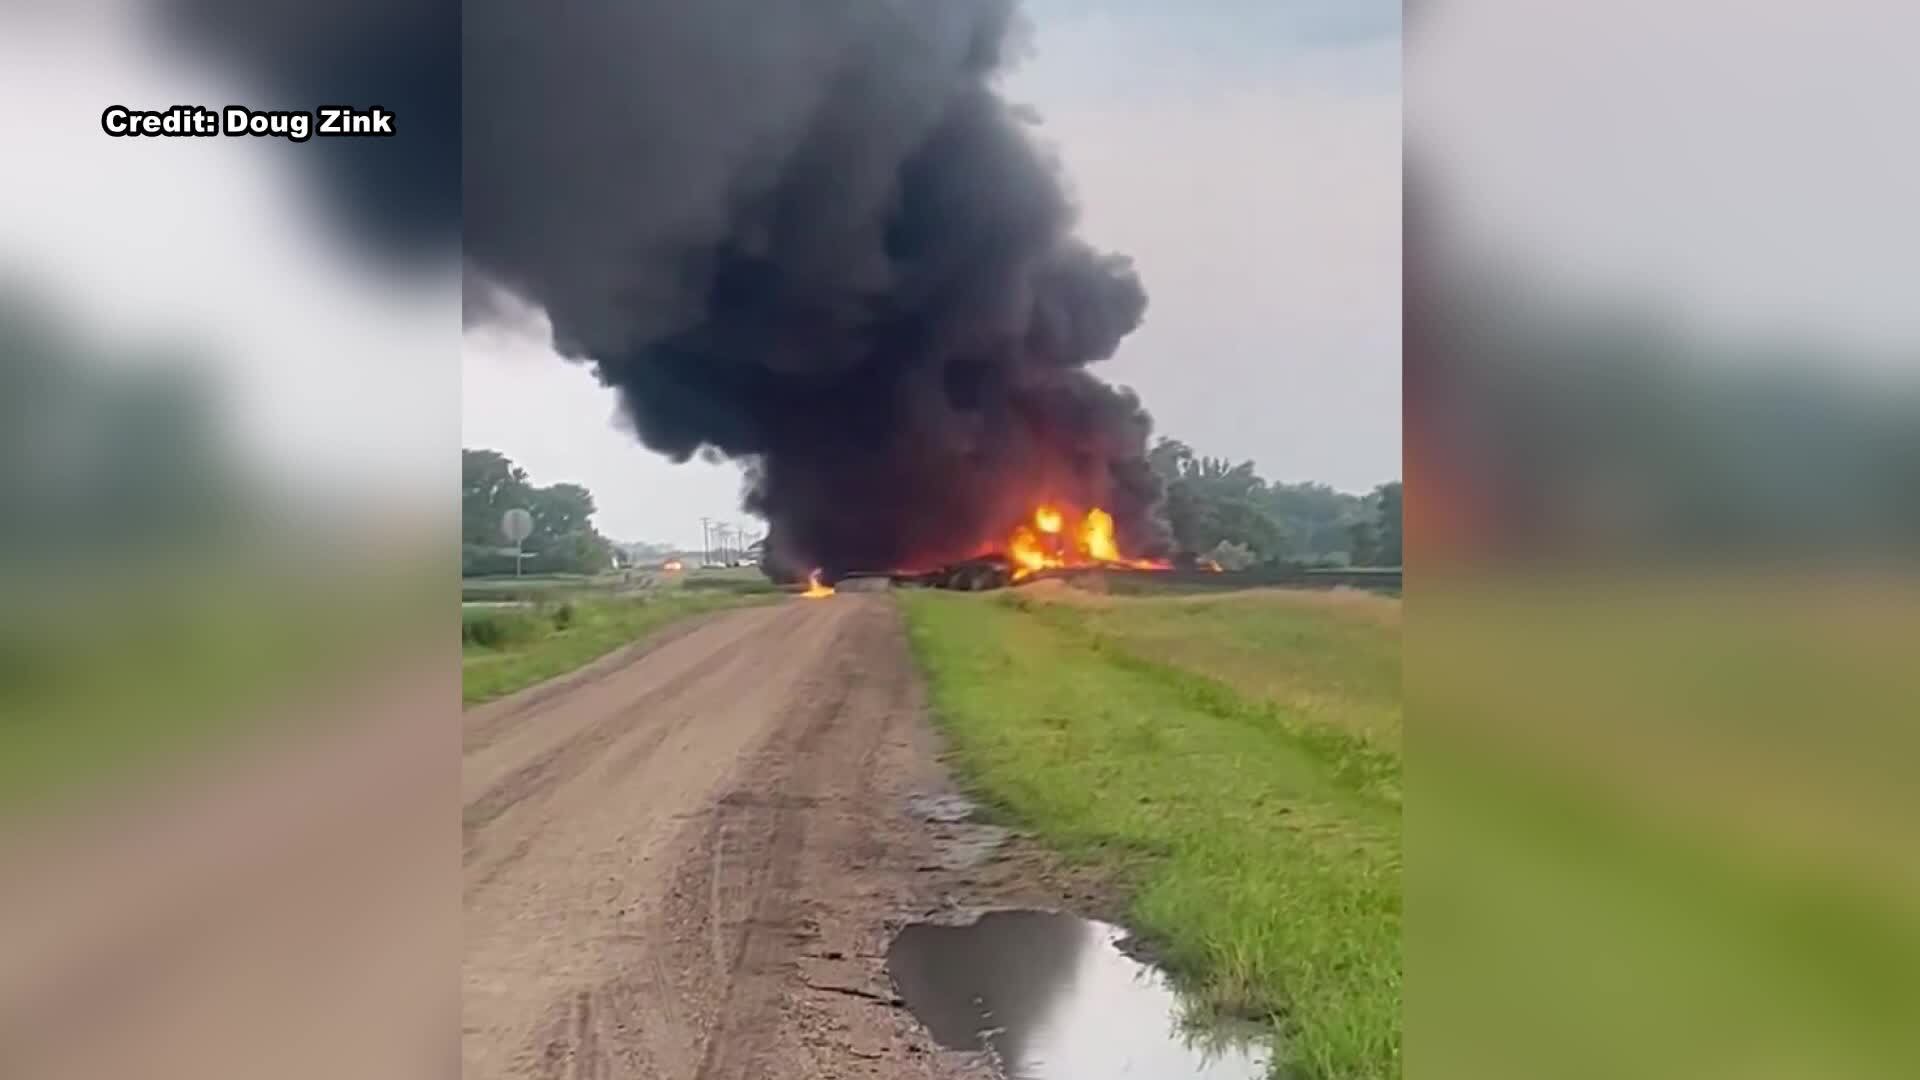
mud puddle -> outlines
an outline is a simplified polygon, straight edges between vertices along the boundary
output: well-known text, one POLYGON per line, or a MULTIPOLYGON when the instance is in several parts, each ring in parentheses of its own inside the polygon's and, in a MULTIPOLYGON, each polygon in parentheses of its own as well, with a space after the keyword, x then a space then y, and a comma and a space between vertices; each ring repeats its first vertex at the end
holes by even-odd
POLYGON ((1212 1030, 1185 1024, 1181 999, 1161 972, 1126 955, 1119 946, 1125 935, 1118 927, 1069 915, 1032 911, 997 911, 966 925, 912 924, 903 930, 888 951, 887 968, 902 999, 942 1045, 955 1050, 987 1050, 997 1058, 1008 1080, 1187 1080, 1263 1080, 1268 1074, 1269 1052, 1246 1032, 1212 1030))

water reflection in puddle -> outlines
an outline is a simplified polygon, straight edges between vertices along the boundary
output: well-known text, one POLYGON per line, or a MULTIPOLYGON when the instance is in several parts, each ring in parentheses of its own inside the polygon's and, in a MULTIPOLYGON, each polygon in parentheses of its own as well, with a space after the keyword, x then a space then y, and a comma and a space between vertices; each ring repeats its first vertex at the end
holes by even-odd
POLYGON ((1267 1051, 1241 1036, 1189 1029, 1181 1022, 1181 1001, 1161 973, 1125 955, 1117 946, 1124 935, 1117 927, 1068 915, 1027 911, 990 912, 968 926, 917 924, 904 929, 888 952, 888 968, 902 999, 941 1044, 953 1049, 980 1050, 983 1040, 997 1055, 1010 1080, 1108 1080, 1125 1077, 1153 1080, 1260 1080, 1267 1076, 1267 1051))

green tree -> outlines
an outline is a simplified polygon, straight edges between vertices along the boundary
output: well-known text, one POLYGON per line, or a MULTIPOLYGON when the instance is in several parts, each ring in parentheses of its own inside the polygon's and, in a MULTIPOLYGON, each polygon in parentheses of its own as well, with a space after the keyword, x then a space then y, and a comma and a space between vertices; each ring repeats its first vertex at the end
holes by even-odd
POLYGON ((463 450, 462 525, 463 574, 509 573, 515 564, 501 531, 501 520, 507 509, 526 509, 533 518, 533 529, 525 543, 528 569, 542 572, 595 573, 609 568, 613 558, 613 545, 593 527, 591 519, 597 508, 590 491, 579 484, 563 483, 542 487, 532 486, 526 472, 496 450, 463 450))
POLYGON ((1165 494, 1164 510, 1178 547, 1185 552, 1205 553, 1226 542, 1245 549, 1260 560, 1284 558, 1291 546, 1288 530, 1260 507, 1267 486, 1251 460, 1233 464, 1225 459, 1196 456, 1186 443, 1162 437, 1148 453, 1149 465, 1163 482, 1165 494))
POLYGON ((1183 442, 1166 437, 1160 437, 1148 453, 1149 466, 1164 483, 1171 484, 1184 477, 1187 466, 1195 459, 1191 448, 1183 442))
POLYGON ((1377 486, 1366 500, 1367 515, 1350 526, 1352 563, 1364 566, 1399 566, 1402 562, 1402 484, 1396 481, 1377 486))
POLYGON ((1380 547, 1378 553, 1381 565, 1394 566, 1402 565, 1403 553, 1402 484, 1398 480, 1376 488, 1373 500, 1380 527, 1380 547))
POLYGON ((1289 559, 1397 566, 1400 558, 1400 483, 1383 484, 1368 496, 1349 494, 1320 483, 1270 484, 1259 473, 1255 463, 1200 455, 1184 441, 1161 437, 1148 452, 1148 463, 1165 491, 1163 510, 1180 550, 1204 555, 1223 544, 1245 549, 1257 562, 1289 559))
POLYGON ((510 508, 528 508, 531 493, 526 472, 497 451, 462 449, 462 544, 498 547, 505 542, 500 529, 502 515, 510 508))
POLYGON ((556 538, 590 530, 590 519, 597 509, 591 494, 586 488, 576 484, 564 483, 530 490, 528 494, 527 508, 533 517, 534 527, 533 535, 543 542, 556 538))
POLYGON ((1296 542, 1299 556, 1324 560, 1348 550, 1352 527, 1369 514, 1363 497, 1339 491, 1325 484, 1308 482, 1295 484, 1274 483, 1268 486, 1262 501, 1263 508, 1284 526, 1296 542))

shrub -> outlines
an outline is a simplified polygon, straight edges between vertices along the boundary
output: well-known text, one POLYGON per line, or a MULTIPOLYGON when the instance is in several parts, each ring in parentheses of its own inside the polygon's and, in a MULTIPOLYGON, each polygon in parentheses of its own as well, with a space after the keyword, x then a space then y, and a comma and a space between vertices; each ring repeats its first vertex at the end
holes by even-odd
POLYGON ((497 611, 462 616, 462 643, 487 648, 501 648, 538 637, 540 629, 535 619, 525 612, 515 611, 497 611))
POLYGON ((781 592, 780 586, 764 579, 723 578, 718 577, 692 577, 682 583, 683 590, 698 592, 722 592, 745 595, 781 592))

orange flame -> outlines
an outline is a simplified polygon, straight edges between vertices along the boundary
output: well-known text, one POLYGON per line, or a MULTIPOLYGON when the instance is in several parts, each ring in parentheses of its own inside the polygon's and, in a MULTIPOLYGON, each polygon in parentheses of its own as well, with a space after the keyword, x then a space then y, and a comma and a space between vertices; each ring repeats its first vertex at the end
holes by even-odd
POLYGON ((804 598, 817 599, 835 595, 834 587, 822 584, 820 580, 820 570, 816 569, 810 572, 808 588, 800 594, 804 598))
POLYGON ((1121 560, 1114 538, 1114 523, 1110 514, 1097 507, 1088 512, 1081 526, 1081 540, 1083 549, 1093 559, 1104 562, 1117 562, 1121 560))
POLYGON ((1045 569, 1112 565, 1143 569, 1165 569, 1168 565, 1162 561, 1124 558, 1120 553, 1115 539, 1114 520, 1110 514, 1097 507, 1087 511, 1069 532, 1067 528, 1069 513, 1056 506, 1042 505, 1035 509, 1031 525, 1017 526, 1007 541, 1007 555, 1013 566, 1013 577, 1017 582, 1045 569))

